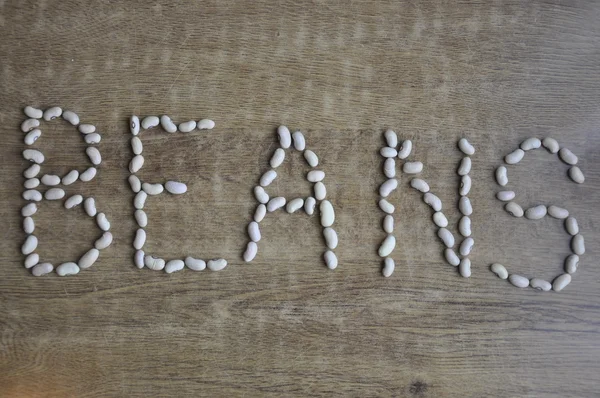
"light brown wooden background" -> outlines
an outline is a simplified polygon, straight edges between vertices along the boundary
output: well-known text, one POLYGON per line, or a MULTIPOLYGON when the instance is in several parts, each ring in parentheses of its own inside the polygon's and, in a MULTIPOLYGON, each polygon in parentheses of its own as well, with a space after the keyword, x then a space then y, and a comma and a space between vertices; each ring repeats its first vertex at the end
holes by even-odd
MULTIPOLYGON (((150 2, 3 1, 0 7, 1 244, 0 251, 0 393, 1 397, 304 396, 514 397, 519 396, 590 397, 600 395, 600 271, 598 267, 600 155, 600 4, 592 1, 544 2, 252 1, 150 2), (57 105, 73 110, 104 133, 100 147, 104 160, 95 181, 68 186, 67 192, 93 195, 112 223, 115 240, 96 265, 74 277, 33 277, 22 265, 21 195, 23 180, 22 108, 29 104, 42 107, 57 105), (474 235, 473 276, 466 281, 444 262, 429 210, 404 179, 391 200, 398 206, 396 273, 385 280, 376 251, 383 236, 376 188, 384 179, 378 154, 382 131, 390 127, 415 142, 414 156, 426 164, 424 176, 443 200, 454 231, 457 222, 457 139, 466 135, 477 146, 473 172, 474 235), (251 191, 276 146, 275 129, 280 123, 305 132, 308 144, 320 156, 340 238, 338 270, 328 271, 321 262, 323 244, 317 217, 279 213, 264 220, 259 255, 251 265, 240 259, 246 240, 245 229, 255 206, 251 191), (551 279, 559 273, 570 242, 559 221, 548 218, 535 222, 510 218, 494 198, 493 171, 505 154, 531 135, 554 137, 577 154, 587 182, 578 187, 566 178, 567 167, 545 151, 533 151, 509 176, 523 206, 540 203, 565 205, 578 219, 588 247, 571 285, 560 294, 518 290, 488 271, 490 262, 503 262, 512 272, 551 279), (148 249, 168 258, 190 254, 206 257, 225 256, 231 263, 222 273, 185 271, 172 275, 133 267, 133 196, 126 182, 130 151, 127 117, 167 113, 178 121, 208 117, 217 122, 215 130, 185 135, 144 134, 146 165, 141 176, 154 182, 174 177, 190 184, 189 194, 175 198, 165 195, 147 201, 150 221, 148 249)), ((81 209, 66 212, 60 203, 44 202, 35 217, 42 258, 53 263, 76 260, 98 236, 97 230, 81 209)), ((49 158, 43 172, 62 172, 87 164, 80 136, 63 122, 45 123, 39 146, 49 158)), ((297 152, 285 165, 271 191, 290 197, 309 194, 303 161, 297 152)))

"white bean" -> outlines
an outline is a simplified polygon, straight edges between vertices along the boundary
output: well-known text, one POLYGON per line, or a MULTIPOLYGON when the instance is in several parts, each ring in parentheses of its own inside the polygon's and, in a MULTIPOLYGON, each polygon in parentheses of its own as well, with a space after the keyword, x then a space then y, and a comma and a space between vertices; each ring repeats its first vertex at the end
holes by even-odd
POLYGON ((258 247, 256 243, 251 241, 247 244, 245 252, 243 254, 243 258, 245 262, 250 262, 256 257, 258 249, 258 247))
POLYGON ((385 199, 381 199, 378 203, 379 206, 382 211, 388 214, 393 214, 395 210, 395 207, 385 199))
POLYGON ((25 115, 30 118, 39 119, 43 117, 43 111, 39 109, 35 108, 31 106, 25 106, 24 111, 25 115))
POLYGON ((178 259, 174 259, 167 262, 165 266, 165 272, 168 274, 180 271, 184 268, 185 265, 183 260, 178 259))
POLYGON ((468 238, 464 239, 460 246, 460 247, 459 251, 462 257, 470 255, 471 252, 474 245, 474 239, 470 237, 466 237, 468 238))
POLYGON ((469 198, 465 196, 464 196, 459 199, 459 209, 462 214, 466 216, 470 216, 473 212, 472 206, 469 198))
POLYGON ((104 231, 108 231, 110 228, 110 223, 106 217, 107 216, 103 213, 98 213, 96 217, 96 221, 99 228, 104 231))
POLYGON ((59 176, 55 175, 53 175, 45 174, 40 180, 42 184, 49 186, 55 186, 60 184, 61 180, 59 176))
POLYGON ((389 215, 386 215, 383 221, 383 229, 386 233, 390 234, 393 233, 394 229, 394 220, 393 216, 389 215))
POLYGON ((37 264, 39 263, 39 255, 36 253, 32 253, 28 255, 27 256, 24 262, 24 264, 25 268, 28 269, 33 267, 37 264))
POLYGON ((560 159, 564 162, 570 165, 576 165, 578 161, 578 159, 576 155, 571 152, 568 148, 562 148, 560 149, 559 154, 560 159))
POLYGON ((580 256, 584 254, 585 252, 585 244, 583 236, 580 234, 576 234, 578 235, 573 236, 571 243, 572 251, 576 254, 580 256))
POLYGON ((44 195, 45 199, 50 200, 58 200, 62 199, 65 195, 65 193, 63 189, 59 188, 50 188, 50 189, 46 191, 44 195))
POLYGON ((507 164, 516 164, 520 162, 523 158, 525 153, 522 149, 516 149, 516 150, 506 155, 504 159, 507 164))
POLYGON ((296 198, 287 203, 286 207, 286 211, 291 214, 302 208, 304 204, 304 199, 300 198, 296 198))
POLYGON ((331 203, 327 200, 323 200, 320 204, 321 222, 322 227, 329 227, 333 225, 335 218, 335 214, 334 209, 331 203))
POLYGON ((388 180, 381 184, 379 191, 380 195, 383 197, 388 197, 398 186, 398 180, 396 179, 388 179, 388 180))
POLYGON ((38 191, 33 189, 29 189, 29 190, 24 191, 22 195, 23 199, 31 201, 36 201, 38 202, 42 200, 42 194, 38 191))
POLYGON ((79 179, 84 182, 87 182, 91 180, 95 177, 97 173, 97 169, 94 167, 90 167, 87 169, 79 175, 79 179))
POLYGON ((96 127, 94 125, 90 124, 80 124, 78 127, 79 132, 85 135, 94 133, 96 131, 96 127))
POLYGON ((389 147, 382 147, 380 150, 380 155, 385 158, 392 158, 397 156, 398 154, 397 150, 395 148, 389 147))
POLYGON ((552 287, 554 291, 559 292, 565 288, 571 281, 571 279, 572 279, 570 274, 563 274, 559 276, 553 281, 552 287))
POLYGON ((463 157, 459 165, 457 172, 459 176, 464 176, 468 174, 471 170, 472 166, 471 158, 467 156, 468 157, 463 157))
POLYGON ((575 182, 579 184, 582 184, 585 180, 584 174, 582 172, 579 167, 575 166, 574 166, 569 169, 568 174, 571 179, 575 182))
POLYGON ((528 151, 534 149, 540 148, 541 144, 541 142, 538 138, 534 137, 532 137, 525 140, 520 144, 520 148, 524 151, 528 151))
POLYGON ((580 259, 578 255, 574 254, 572 254, 567 257, 565 261, 565 270, 568 274, 572 274, 575 273, 578 267, 580 259))
POLYGON ((56 272, 58 276, 65 276, 78 274, 80 270, 79 266, 76 263, 72 262, 61 263, 56 269, 56 272))
POLYGON ((39 164, 33 164, 25 170, 23 174, 25 178, 32 178, 38 175, 41 168, 39 164))
POLYGON ((97 260, 99 257, 99 250, 94 248, 92 248, 82 256, 79 260, 77 264, 78 264, 79 268, 84 269, 91 267, 97 260))
POLYGON ((439 197, 430 192, 428 192, 423 195, 423 199, 425 203, 429 205, 434 211, 438 212, 442 210, 442 203, 439 197))
POLYGON ((276 171, 274 170, 269 170, 262 175, 260 179, 260 185, 264 187, 268 186, 276 179, 277 175, 276 171))
POLYGON ((285 151, 281 148, 277 148, 272 156, 270 160, 270 165, 272 168, 276 168, 280 166, 283 162, 285 158, 285 151))
POLYGON ((37 211, 37 205, 34 203, 29 203, 22 208, 21 213, 23 217, 26 217, 34 215, 37 211))
POLYGON ((32 275, 36 276, 42 276, 47 274, 53 271, 54 268, 52 264, 47 262, 45 263, 41 263, 34 266, 32 270, 32 275))
POLYGON ((505 166, 499 166, 496 170, 495 174, 496 180, 499 185, 504 186, 508 183, 507 170, 505 166))
POLYGON ((269 200, 269 196, 266 192, 263 187, 257 185, 254 189, 254 193, 255 197, 259 203, 266 204, 269 200))
POLYGON ((142 142, 138 136, 134 136, 131 140, 130 142, 132 150, 135 155, 139 155, 141 154, 143 150, 143 146, 142 142))
POLYGON ((143 268, 145 264, 144 263, 145 252, 142 250, 137 250, 135 253, 134 258, 134 262, 135 266, 139 269, 141 269, 143 268))
POLYGON ((26 119, 23 123, 22 121, 21 128, 22 132, 26 133, 40 126, 40 121, 36 119, 26 119))
POLYGON ((23 255, 27 255, 33 253, 37 247, 38 243, 38 240, 36 236, 32 235, 28 235, 22 246, 21 251, 23 255))
POLYGON ((138 135, 140 130, 140 122, 138 117, 134 115, 130 117, 130 131, 133 136, 138 135))
POLYGON ((28 132, 24 138, 24 143, 27 145, 33 145, 41 135, 41 130, 39 129, 34 129, 29 132, 28 132))
POLYGON ((24 186, 27 189, 32 189, 37 188, 40 184, 40 180, 37 178, 32 178, 25 181, 24 186))
POLYGON ((141 122, 141 127, 144 129, 150 129, 155 127, 159 125, 160 121, 158 117, 156 116, 146 116, 141 122))
POLYGON ((279 137, 279 142, 281 147, 285 149, 289 148, 291 145, 291 137, 289 129, 285 126, 279 126, 277 130, 277 133, 279 137))
POLYGON ((309 172, 308 171, 307 178, 308 181, 313 183, 322 181, 325 177, 325 173, 323 171, 319 170, 313 170, 309 172))
POLYGON ((200 130, 210 130, 214 128, 215 127, 215 123, 213 120, 207 119, 200 119, 197 124, 197 128, 200 130))
POLYGON ((261 235, 258 223, 254 221, 253 221, 248 224, 248 228, 247 228, 250 239, 255 242, 259 242, 261 239, 261 235))
POLYGON ((191 120, 190 121, 184 122, 179 124, 178 129, 180 132, 184 133, 188 133, 195 129, 197 125, 195 121, 191 120))
POLYGON ((542 143, 545 148, 551 153, 554 154, 558 152, 560 148, 558 143, 555 139, 548 137, 547 137, 543 139, 542 143))
POLYGON ((136 173, 143 167, 144 161, 144 157, 141 155, 135 155, 130 162, 129 166, 129 170, 132 174, 136 173))
POLYGON ((570 216, 565 221, 565 228, 568 233, 573 236, 578 234, 579 232, 578 222, 577 221, 574 217, 570 216))
POLYGON ((32 218, 33 217, 25 217, 23 220, 23 229, 26 234, 31 234, 34 232, 35 228, 35 224, 32 218))
POLYGON ((62 113, 62 118, 74 126, 78 125, 80 123, 80 119, 78 115, 75 112, 67 110, 62 113))
POLYGON ((149 255, 145 255, 144 260, 144 265, 148 268, 152 270, 157 271, 164 269, 165 265, 165 260, 161 258, 159 258, 149 255))
POLYGON ((143 209, 144 205, 148 195, 147 194, 147 193, 143 191, 139 191, 134 198, 134 207, 137 209, 143 209))
POLYGON ((133 247, 137 250, 141 250, 144 245, 146 241, 146 237, 147 237, 145 230, 141 228, 140 228, 138 229, 137 229, 135 237, 133 243, 133 247))
POLYGON ((524 288, 529 286, 529 280, 525 277, 515 274, 511 274, 508 279, 509 279, 509 282, 515 286, 520 288, 524 288))
POLYGON ((134 216, 138 225, 142 228, 146 227, 148 223, 148 219, 147 215, 143 210, 139 209, 138 209, 134 212, 134 216))
POLYGON ((460 233, 463 237, 467 237, 471 236, 472 231, 471 230, 471 221, 469 217, 467 216, 462 216, 459 222, 459 231, 460 233))
POLYGON ((398 140, 397 135, 393 130, 389 129, 384 132, 384 137, 386 141, 388 147, 396 148, 398 144, 398 140))
POLYGON ((516 195, 514 191, 501 191, 496 194, 497 199, 501 201, 510 201, 514 199, 516 195))
POLYGON ((413 178, 410 183, 411 187, 423 193, 426 193, 430 191, 430 188, 426 181, 423 180, 418 178, 413 178))
POLYGON ((554 205, 550 205, 547 210, 549 215, 552 217, 559 219, 566 219, 569 215, 569 214, 568 210, 554 205))
POLYGON ((406 141, 403 141, 399 149, 398 154, 398 158, 402 159, 406 159, 410 154, 412 150, 412 141, 408 140, 404 140, 406 141))
POLYGON ((294 148, 299 151, 304 151, 306 146, 305 141, 304 135, 299 131, 297 131, 292 134, 294 148))
POLYGON ((91 197, 88 198, 84 200, 84 209, 87 215, 91 217, 95 217, 97 213, 96 207, 95 204, 95 199, 91 197))
POLYGON ((267 212, 266 207, 264 204, 259 204, 256 209, 255 211, 254 218, 253 218, 255 222, 260 223, 264 218, 267 212))
POLYGON ((396 239, 394 235, 389 234, 386 237, 382 242, 379 248, 378 253, 380 257, 386 257, 390 255, 394 249, 396 244, 396 239))
POLYGON ((518 218, 522 217, 524 214, 522 207, 515 202, 508 202, 504 207, 505 211, 509 213, 511 215, 518 218))
POLYGON ((43 163, 45 159, 43 154, 39 151, 34 149, 27 149, 22 152, 24 159, 39 164, 43 163))
POLYGON ((187 192, 187 186, 185 183, 174 181, 167 181, 165 184, 165 188, 169 193, 174 194, 182 194, 186 192, 187 192))
POLYGON ((327 191, 325 185, 320 181, 315 183, 314 188, 315 198, 318 200, 324 200, 326 197, 327 191))
POLYGON ((66 209, 70 209, 81 204, 83 201, 83 196, 78 194, 74 195, 73 195, 66 200, 64 204, 64 205, 66 209))
POLYGON ((447 248, 451 248, 455 245, 455 240, 453 235, 448 229, 444 228, 439 228, 437 234, 439 238, 440 238, 447 248))
POLYGON ((470 144, 466 138, 461 138, 458 142, 458 146, 461 151, 465 154, 469 156, 474 154, 475 152, 475 148, 470 144))
POLYGON ((314 197, 307 197, 304 204, 304 210, 307 215, 313 215, 314 213, 315 208, 316 204, 316 201, 314 197))
POLYGON ((508 277, 508 272, 505 267, 501 264, 497 263, 493 263, 490 268, 492 272, 496 274, 500 279, 506 280, 508 277))
POLYGON ((471 275, 471 262, 469 258, 464 258, 460 261, 459 266, 459 271, 460 275, 468 279, 471 275))
POLYGON ((173 122, 170 117, 166 115, 162 115, 160 118, 160 123, 162 128, 169 133, 175 133, 177 130, 177 126, 173 122))
POLYGON ((389 277, 393 274, 395 267, 395 263, 393 259, 389 257, 384 259, 384 266, 382 270, 382 273, 385 278, 389 277))
POLYGON ((329 227, 323 229, 323 234, 327 247, 332 250, 336 248, 338 244, 338 236, 335 230, 329 227))
POLYGON ((79 177, 79 172, 76 170, 72 170, 66 174, 62 179, 62 184, 65 185, 70 185, 76 181, 79 177))
POLYGON ((423 168, 423 166, 422 162, 405 162, 403 166, 403 172, 407 174, 416 174, 422 172, 423 168))
POLYGON ((305 150, 303 154, 306 161, 311 167, 314 167, 318 166, 319 162, 317 155, 312 151, 310 150, 305 150))
POLYGON ((185 258, 185 265, 192 270, 197 271, 201 271, 205 269, 206 267, 206 263, 204 260, 198 259, 189 256, 185 258))
POLYGON ((538 205, 527 209, 525 212, 525 217, 528 219, 534 220, 538 220, 542 218, 547 214, 547 210, 546 206, 542 205, 538 205))
POLYGON ((164 187, 163 185, 159 183, 153 183, 155 184, 143 182, 145 183, 142 183, 142 190, 146 192, 149 195, 156 195, 160 194, 164 191, 164 187))
POLYGON ((461 196, 467 196, 470 191, 472 185, 472 181, 469 175, 463 175, 461 179, 461 181, 459 193, 461 196))
POLYGON ((51 107, 44 111, 43 116, 44 120, 49 121, 61 116, 63 110, 59 107, 51 107))
POLYGON ((223 269, 227 266, 227 261, 224 259, 212 259, 214 260, 209 260, 207 264, 208 269, 212 271, 219 271, 223 269))
POLYGON ((539 278, 534 278, 530 280, 530 286, 535 289, 541 291, 547 291, 551 290, 552 286, 549 282, 539 278))
POLYGON ((270 199, 268 203, 267 204, 267 210, 268 212, 272 212, 277 210, 283 207, 286 203, 286 199, 283 197, 277 197, 270 199))
POLYGON ((135 175, 134 176, 133 174, 128 177, 128 181, 133 192, 136 193, 140 191, 141 189, 141 182, 139 178, 135 175))
POLYGON ((334 270, 337 266, 338 264, 338 260, 334 252, 330 250, 329 250, 324 253, 324 260, 326 264, 326 265, 330 270, 334 270))
POLYGON ((101 162, 101 157, 100 153, 98 149, 94 147, 87 147, 86 149, 86 153, 88 156, 93 165, 99 165, 101 162))
POLYGON ((457 266, 460 264, 460 260, 454 250, 450 248, 446 248, 444 252, 444 255, 446 260, 449 264, 453 266, 457 266))
POLYGON ((383 171, 385 176, 388 178, 392 178, 396 176, 395 162, 394 158, 387 158, 384 163, 383 171))
POLYGON ((433 214, 433 220, 435 224, 439 227, 444 228, 448 226, 448 222, 447 218, 442 212, 438 211, 433 214))

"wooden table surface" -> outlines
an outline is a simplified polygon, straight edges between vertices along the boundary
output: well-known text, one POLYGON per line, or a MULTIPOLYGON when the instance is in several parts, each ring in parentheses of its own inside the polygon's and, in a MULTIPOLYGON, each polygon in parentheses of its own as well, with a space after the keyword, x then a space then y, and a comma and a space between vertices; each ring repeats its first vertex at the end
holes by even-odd
MULTIPOLYGON (((590 1, 473 2, 323 1, 88 2, 11 0, 0 3, 1 170, 0 317, 0 397, 308 396, 509 397, 600 397, 600 278, 598 242, 600 238, 600 4, 590 1), (110 220, 115 240, 93 267, 71 277, 34 277, 23 267, 21 215, 25 147, 19 127, 25 105, 71 109, 101 131, 103 163, 95 180, 66 187, 67 194, 93 195, 110 220), (445 263, 430 211, 404 177, 390 200, 397 206, 396 272, 383 279, 377 249, 383 237, 377 189, 384 178, 378 153, 387 127, 414 141, 414 159, 425 163, 423 175, 441 197, 456 236, 458 137, 468 137, 478 149, 473 159, 473 277, 465 279, 445 263), (280 212, 266 216, 256 261, 246 265, 241 258, 247 239, 246 228, 256 205, 252 190, 277 145, 276 128, 280 123, 304 131, 309 147, 320 156, 330 199, 336 210, 339 267, 333 272, 322 265, 323 244, 318 217, 280 212), (567 179, 567 166, 544 150, 532 151, 509 175, 521 205, 550 204, 565 206, 579 221, 588 249, 571 284, 560 293, 515 288, 489 272, 489 264, 500 261, 514 273, 551 279, 561 272, 570 241, 560 221, 547 217, 537 222, 513 218, 502 210, 492 172, 505 155, 529 136, 553 136, 577 155, 587 181, 579 186, 567 179), (218 124, 214 130, 181 135, 144 133, 146 164, 140 176, 149 181, 181 180, 189 184, 188 194, 148 199, 148 250, 167 258, 190 255, 228 258, 230 265, 221 272, 187 270, 170 275, 133 266, 133 195, 126 181, 130 157, 128 116, 166 114, 178 121, 211 117, 218 124)), ((65 211, 61 202, 44 202, 35 218, 41 258, 55 264, 78 259, 100 234, 82 209, 65 211)), ((42 173, 60 173, 88 166, 81 137, 66 121, 42 122, 42 137, 36 144, 48 158, 42 173)), ((285 163, 269 192, 290 197, 310 195, 303 158, 296 151, 285 163)))

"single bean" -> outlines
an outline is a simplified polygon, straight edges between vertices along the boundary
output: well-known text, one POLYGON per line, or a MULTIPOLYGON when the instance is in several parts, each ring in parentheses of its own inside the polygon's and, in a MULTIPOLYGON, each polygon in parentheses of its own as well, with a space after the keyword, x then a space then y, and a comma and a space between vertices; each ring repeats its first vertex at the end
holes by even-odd
POLYGON ((76 170, 72 170, 66 174, 62 179, 62 184, 67 186, 73 184, 79 177, 79 172, 76 170))
POLYGON ((179 271, 183 269, 185 265, 184 261, 179 259, 175 259, 167 262, 165 266, 165 271, 168 275, 169 274, 179 271))
MULTIPOLYGON (((204 260, 198 259, 189 256, 185 258, 185 265, 192 270, 197 271, 201 271, 205 269, 206 267, 206 263, 204 260)), ((250 242, 253 243, 255 242, 250 242)))
POLYGON ((457 266, 460 264, 460 260, 454 250, 450 248, 446 248, 444 251, 444 255, 446 260, 449 264, 453 266, 457 266))
POLYGON ((385 199, 381 199, 378 203, 381 210, 386 213, 389 214, 395 213, 394 212, 395 209, 394 206, 385 199))
POLYGON ((470 237, 472 232, 471 229, 471 219, 467 216, 462 216, 459 222, 459 230, 460 234, 464 237, 470 237))
POLYGON ((580 256, 584 254, 585 252, 585 244, 583 236, 580 234, 574 235, 571 242, 572 252, 580 256))
POLYGON ((570 216, 565 221, 565 228, 568 233, 573 236, 578 234, 579 232, 578 222, 577 221, 574 217, 570 216))
POLYGON ((286 199, 283 197, 277 197, 270 199, 266 206, 267 206, 267 210, 268 212, 272 212, 277 210, 283 207, 286 203, 286 199))
POLYGON ((464 175, 461 179, 461 183, 459 193, 462 196, 467 196, 470 191, 472 185, 472 181, 470 176, 468 175, 464 175))
POLYGON ((170 133, 174 133, 177 131, 177 127, 175 124, 168 115, 162 115, 160 118, 160 122, 161 126, 166 132, 170 133))
POLYGON ((39 109, 35 108, 31 106, 26 106, 24 109, 24 114, 30 118, 39 119, 43 117, 43 111, 39 109))
POLYGON ((552 289, 552 285, 549 282, 539 278, 534 278, 530 280, 530 286, 535 289, 541 291, 548 291, 552 289))
POLYGON ((304 204, 304 210, 307 215, 313 215, 314 213, 315 208, 316 204, 316 201, 314 197, 307 197, 304 204))
POLYGON ((458 169, 457 172, 459 176, 464 176, 468 174, 471 170, 472 165, 471 158, 467 156, 463 157, 461 161, 458 169))
POLYGON ((324 253, 324 258, 326 265, 330 270, 335 270, 333 269, 337 268, 338 263, 338 260, 334 252, 330 250, 329 250, 324 253))
POLYGON ((569 215, 569 214, 568 210, 557 206, 552 205, 548 207, 547 211, 549 216, 559 219, 566 219, 569 215))
POLYGON ((410 154, 412 150, 412 141, 408 140, 404 140, 406 141, 403 141, 399 149, 398 154, 398 158, 402 159, 406 159, 410 154))
POLYGON ((140 228, 138 229, 137 229, 135 237, 133 243, 133 247, 137 250, 141 250, 143 247, 145 243, 146 239, 146 233, 144 229, 140 228))
POLYGON ((527 209, 525 212, 525 217, 532 220, 538 220, 542 218, 547 214, 547 210, 546 206, 542 205, 538 205, 527 209))
POLYGON ((248 228, 247 228, 250 239, 255 242, 259 242, 261 239, 261 235, 258 223, 254 221, 253 221, 248 224, 248 228))
POLYGON ((524 151, 528 151, 534 149, 540 148, 541 144, 541 142, 538 138, 534 137, 532 137, 525 140, 521 143, 520 148, 524 151))
POLYGON ((276 171, 274 170, 269 170, 262 175, 260 179, 260 185, 264 187, 268 186, 276 179, 277 175, 276 171))
POLYGON ((430 191, 430 188, 426 181, 423 180, 418 178, 413 178, 410 183, 411 187, 423 193, 426 193, 430 191))
POLYGON ((319 162, 317 155, 312 151, 310 150, 305 150, 303 154, 306 161, 311 167, 314 167, 318 166, 319 162))
POLYGON ((504 159, 507 164, 511 164, 511 165, 519 163, 523 158, 525 153, 522 149, 516 149, 516 150, 506 155, 504 159))
POLYGON ((335 214, 334 209, 331 203, 327 200, 323 200, 320 205, 321 221, 321 225, 324 227, 329 227, 333 225, 335 218, 335 214))
POLYGON ((565 288, 571 281, 571 279, 572 279, 570 274, 563 274, 559 276, 553 281, 552 287, 554 291, 559 292, 565 288))
POLYGON ((43 114, 43 116, 44 120, 49 121, 61 116, 63 110, 59 107, 53 107, 46 109, 43 114))
POLYGON ((555 139, 548 137, 547 137, 543 139, 542 143, 545 148, 551 153, 554 154, 558 152, 560 148, 558 143, 555 139))
POLYGON ((94 133, 96 131, 96 127, 94 125, 90 124, 80 124, 78 127, 79 132, 85 135, 94 133))
POLYGON ((497 183, 502 186, 506 186, 508 182, 507 171, 506 167, 504 166, 499 166, 496 170, 495 175, 497 183))
POLYGON ((280 166, 283 162, 285 158, 285 151, 281 148, 277 148, 274 153, 270 160, 270 165, 272 168, 276 168, 280 166))
POLYGON ((58 200, 62 199, 65 195, 65 191, 63 189, 59 188, 50 188, 50 189, 46 191, 44 195, 45 199, 50 200, 58 200))
POLYGON ((79 117, 75 112, 67 110, 62 113, 62 118, 74 126, 79 125, 80 121, 79 117))
POLYGON ((444 228, 448 226, 448 222, 447 218, 442 212, 438 211, 433 214, 433 220, 437 227, 444 228))
POLYGON ((455 240, 453 235, 448 229, 444 228, 439 228, 437 233, 439 238, 441 239, 447 248, 451 248, 455 245, 455 240))
POLYGON ((459 206, 458 206, 461 213, 466 216, 470 216, 473 212, 472 206, 470 200, 467 196, 462 196, 459 200, 459 206))
POLYGON ((509 279, 509 282, 515 286, 520 288, 524 288, 529 286, 529 280, 525 277, 515 274, 511 274, 508 279, 509 279))
POLYGON ((393 274, 395 267, 395 263, 393 259, 389 257, 386 257, 384 261, 384 266, 382 270, 382 273, 385 278, 389 277, 393 274))
POLYGON ((38 140, 41 135, 41 130, 39 129, 34 129, 30 131, 29 131, 24 138, 24 143, 27 145, 32 145, 38 140))
POLYGON ((294 148, 299 151, 304 151, 306 146, 304 135, 299 131, 295 131, 292 136, 294 148))
POLYGON ((429 205, 434 211, 438 212, 442 210, 442 204, 441 200, 437 196, 430 192, 428 192, 423 195, 423 199, 425 203, 429 205))
POLYGON ((497 263, 493 263, 490 268, 492 272, 496 274, 499 278, 504 280, 508 278, 508 272, 505 267, 501 264, 497 263))
POLYGON ((219 271, 223 269, 227 266, 227 261, 224 259, 212 259, 214 260, 209 260, 207 264, 208 269, 212 271, 219 271))
POLYGON ((255 258, 257 254, 258 248, 256 243, 251 241, 252 242, 248 242, 246 249, 243 255, 243 258, 245 262, 250 262, 255 258))
POLYGON ((386 233, 390 234, 393 233, 394 229, 394 220, 393 216, 389 215, 387 215, 384 217, 383 224, 383 229, 386 233))
POLYGON ((41 263, 34 266, 32 270, 32 275, 36 276, 42 276, 47 274, 53 271, 54 268, 52 264, 47 262, 45 263, 41 263))
POLYGON ((405 162, 403 166, 403 172, 407 174, 416 174, 421 173, 423 169, 423 165, 422 162, 405 162))
POLYGON ((524 214, 522 207, 515 202, 508 202, 504 207, 505 211, 509 213, 511 215, 518 218, 522 217, 524 214))
POLYGON ((380 195, 383 197, 388 197, 398 186, 398 180, 396 179, 388 179, 388 180, 381 184, 379 191, 380 195))
POLYGON ((94 167, 90 167, 87 169, 79 175, 79 179, 84 182, 87 182, 93 179, 97 173, 97 169, 94 167))
POLYGON ((296 198, 287 203, 286 207, 286 211, 291 214, 302 208, 304 204, 304 199, 300 198, 296 198))
POLYGON ((580 259, 578 255, 574 254, 572 254, 567 257, 565 261, 565 270, 568 274, 572 274, 575 273, 578 267, 580 259))
POLYGON ((466 138, 461 138, 458 142, 458 146, 461 151, 465 154, 470 156, 474 154, 475 152, 475 148, 470 144, 466 138))
POLYGON ((189 121, 178 124, 178 130, 183 133, 188 133, 194 130, 196 127, 197 126, 196 121, 191 120, 189 121))
POLYGON ((576 155, 571 152, 568 148, 562 148, 560 149, 559 154, 560 159, 564 162, 570 165, 576 165, 578 161, 578 159, 576 155))
POLYGON ((215 127, 215 123, 213 120, 207 119, 200 119, 197 124, 197 128, 200 130, 210 130, 214 128, 215 127))
POLYGON ((514 199, 516 195, 514 191, 501 191, 496 194, 497 199, 501 201, 510 201, 514 199))
POLYGON ((283 149, 288 149, 291 145, 291 137, 289 129, 285 126, 279 126, 277 130, 277 133, 279 137, 279 141, 280 145, 283 149))
POLYGON ((160 121, 158 117, 156 116, 146 116, 141 122, 141 127, 144 129, 150 129, 155 127, 159 125, 160 121))
POLYGON ((459 274, 465 278, 469 278, 471 275, 471 262, 469 258, 464 258, 460 261, 459 268, 459 274))
POLYGON ((579 184, 580 184, 584 183, 585 179, 585 177, 579 167, 575 166, 574 166, 569 169, 568 174, 571 179, 575 182, 579 184))
POLYGON ((259 204, 255 210, 254 219, 255 222, 260 223, 264 218, 267 212, 266 206, 263 204, 259 204))
POLYGON ((398 154, 397 150, 395 148, 389 147, 382 147, 380 150, 380 155, 385 158, 392 158, 397 156, 398 154))
POLYGON ((84 209, 87 215, 91 217, 95 217, 97 213, 96 207, 95 204, 95 199, 91 197, 88 198, 84 200, 84 209))
POLYGON ((392 178, 395 177, 396 173, 395 166, 395 162, 394 158, 387 158, 384 163, 383 171, 385 176, 388 178, 392 178))
POLYGON ((80 269, 84 269, 88 268, 94 264, 97 260, 99 257, 99 250, 94 248, 92 248, 82 256, 79 260, 77 264, 78 265, 80 269))

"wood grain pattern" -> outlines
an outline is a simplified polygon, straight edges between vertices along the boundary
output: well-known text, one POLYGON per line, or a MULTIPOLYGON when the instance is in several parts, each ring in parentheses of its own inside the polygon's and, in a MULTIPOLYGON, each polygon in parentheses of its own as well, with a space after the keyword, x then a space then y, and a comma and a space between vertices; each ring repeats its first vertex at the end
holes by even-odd
MULTIPOLYGON (((4 397, 292 396, 529 397, 598 397, 600 365, 599 215, 600 159, 600 7, 593 1, 471 2, 323 1, 84 2, 80 1, 6 1, 0 4, 1 167, 0 314, 0 395, 4 397), (22 108, 28 104, 71 108, 103 133, 101 170, 95 182, 72 184, 66 192, 93 195, 113 223, 114 243, 91 269, 71 278, 34 278, 22 267, 21 193, 22 108), (466 281, 444 262, 429 210, 404 179, 391 200, 398 206, 396 273, 382 279, 376 250, 383 235, 376 187, 382 182, 381 134, 388 126, 414 141, 416 158, 426 163, 423 175, 443 200, 454 233, 457 225, 457 138, 467 135, 478 149, 473 159, 473 276, 466 281), (321 156, 329 196, 336 208, 340 267, 332 273, 322 265, 323 244, 317 217, 281 214, 266 217, 258 258, 249 266, 240 259, 246 242, 245 229, 255 206, 251 188, 267 168, 279 123, 305 131, 308 146, 321 156), (523 139, 533 135, 554 137, 577 154, 587 182, 577 187, 566 178, 567 166, 544 151, 536 151, 510 172, 511 183, 525 206, 541 203, 565 205, 578 219, 588 247, 571 285, 558 295, 513 288, 490 273, 487 266, 495 260, 524 275, 551 278, 561 270, 564 257, 569 253, 568 238, 560 222, 548 218, 535 222, 511 219, 495 199, 494 166, 523 139), (149 200, 149 249, 167 257, 195 254, 206 257, 225 256, 232 263, 221 273, 183 271, 172 276, 133 267, 133 196, 126 182, 129 153, 128 115, 165 114, 179 121, 208 117, 217 121, 217 128, 180 137, 151 133, 143 135, 147 164, 141 176, 154 181, 177 177, 191 186, 188 194, 175 198, 164 196, 149 200)), ((78 258, 98 235, 82 210, 64 211, 59 203, 44 203, 35 218, 42 257, 55 263, 78 258)), ((44 124, 39 146, 49 158, 45 172, 63 172, 87 162, 76 131, 58 121, 44 124)), ((272 192, 290 197, 309 194, 302 157, 297 153, 284 165, 272 192)))

